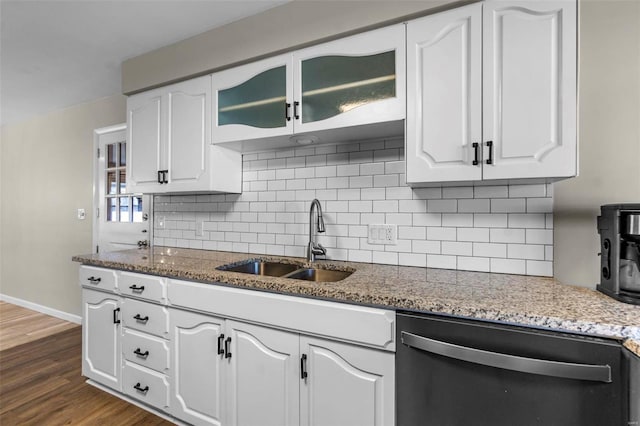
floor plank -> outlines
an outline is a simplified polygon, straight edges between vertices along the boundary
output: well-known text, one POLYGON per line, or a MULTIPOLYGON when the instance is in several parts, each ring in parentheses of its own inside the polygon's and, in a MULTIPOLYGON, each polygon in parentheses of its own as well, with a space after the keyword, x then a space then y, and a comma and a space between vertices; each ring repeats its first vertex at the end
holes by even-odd
MULTIPOLYGON (((72 327, 60 332, 0 351, 0 426, 25 425, 107 425, 154 425, 163 426, 172 424, 150 413, 85 383, 85 378, 81 376, 81 327, 72 323, 72 327)), ((14 315, 11 311, 8 316, 14 315)))

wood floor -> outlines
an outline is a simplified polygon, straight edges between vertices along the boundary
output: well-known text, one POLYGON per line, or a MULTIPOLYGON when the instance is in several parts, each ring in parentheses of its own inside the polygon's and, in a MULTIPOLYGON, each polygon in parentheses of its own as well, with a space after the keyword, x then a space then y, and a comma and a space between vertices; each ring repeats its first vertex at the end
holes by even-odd
POLYGON ((76 324, 47 315, 12 304, 0 300, 0 351, 45 337, 78 326, 76 324))
POLYGON ((0 426, 21 425, 163 425, 173 424, 85 383, 85 378, 81 376, 81 326, 72 323, 69 327, 53 334, 0 351, 0 426))

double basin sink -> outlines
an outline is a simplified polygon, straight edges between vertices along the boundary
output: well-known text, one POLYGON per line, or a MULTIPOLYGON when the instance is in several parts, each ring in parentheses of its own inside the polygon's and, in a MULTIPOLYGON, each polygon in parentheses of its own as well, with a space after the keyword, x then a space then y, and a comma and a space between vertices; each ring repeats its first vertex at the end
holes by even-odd
POLYGON ((218 270, 264 276, 278 277, 317 282, 334 282, 342 280, 352 274, 353 270, 349 271, 325 269, 321 268, 304 267, 293 264, 262 260, 249 260, 243 262, 220 266, 218 270))

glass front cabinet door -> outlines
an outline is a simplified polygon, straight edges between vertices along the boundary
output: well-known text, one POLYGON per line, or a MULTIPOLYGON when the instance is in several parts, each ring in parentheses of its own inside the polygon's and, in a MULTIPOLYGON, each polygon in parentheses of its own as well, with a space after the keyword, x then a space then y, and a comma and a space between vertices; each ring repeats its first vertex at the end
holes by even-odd
POLYGON ((360 34, 212 74, 213 94, 213 143, 219 143, 286 135, 405 119, 405 69, 404 26, 400 24, 360 34))
POLYGON ((400 120, 405 118, 405 70, 404 25, 400 24, 368 32, 301 50, 293 53, 294 79, 294 106, 297 106, 298 114, 294 125, 296 133, 354 126, 380 122, 400 120))
POLYGON ((213 96, 213 143, 219 143, 239 140, 281 136, 293 133, 292 107, 291 102, 293 95, 291 84, 292 77, 291 54, 286 54, 212 74, 213 96))

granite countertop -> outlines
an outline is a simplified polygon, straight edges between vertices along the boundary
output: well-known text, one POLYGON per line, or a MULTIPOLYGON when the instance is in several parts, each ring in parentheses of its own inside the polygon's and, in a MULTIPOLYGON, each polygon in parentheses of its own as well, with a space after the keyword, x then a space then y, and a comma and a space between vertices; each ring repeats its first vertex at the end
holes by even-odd
POLYGON ((74 256, 73 260, 82 264, 204 282, 219 282, 238 287, 276 292, 291 295, 320 298, 333 301, 370 305, 378 307, 444 314, 467 318, 495 321, 511 324, 623 339, 625 347, 640 356, 640 307, 619 302, 594 290, 562 284, 551 278, 360 263, 335 261, 317 261, 314 266, 343 270, 355 270, 353 274, 341 281, 332 283, 316 283, 284 278, 261 276, 217 270, 217 266, 258 258, 307 265, 306 260, 299 258, 163 247, 156 247, 149 249, 135 249, 116 252, 74 256))

